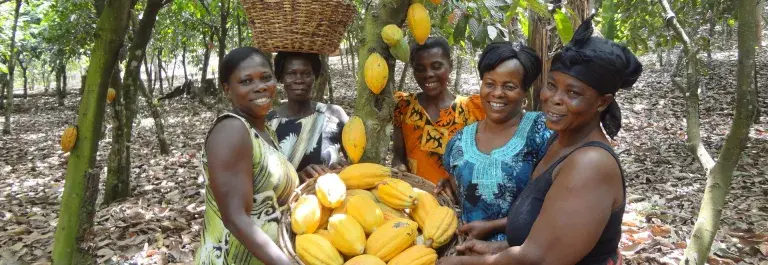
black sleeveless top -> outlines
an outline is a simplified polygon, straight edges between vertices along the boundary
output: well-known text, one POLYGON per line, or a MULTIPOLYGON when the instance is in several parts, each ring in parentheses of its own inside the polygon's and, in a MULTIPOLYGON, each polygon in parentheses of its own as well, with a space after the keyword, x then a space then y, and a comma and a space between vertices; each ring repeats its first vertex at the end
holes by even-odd
MULTIPOLYGON (((599 147, 609 152, 616 160, 620 167, 622 178, 622 184, 624 192, 624 196, 626 199, 626 187, 624 177, 624 172, 618 157, 610 146, 602 142, 594 141, 585 144, 577 148, 560 158, 536 178, 532 180, 519 196, 509 209, 506 229, 507 241, 510 246, 518 246, 522 245, 528 236, 541 210, 545 197, 553 182, 552 175, 556 167, 570 155, 577 150, 584 147, 599 147)), ((621 225, 623 216, 625 209, 626 200, 625 198, 620 207, 612 211, 608 221, 598 241, 589 253, 577 263, 577 265, 596 264, 607 264, 608 260, 613 260, 617 258, 617 251, 621 236, 621 225)), ((551 139, 550 144, 556 138, 555 134, 551 139)))

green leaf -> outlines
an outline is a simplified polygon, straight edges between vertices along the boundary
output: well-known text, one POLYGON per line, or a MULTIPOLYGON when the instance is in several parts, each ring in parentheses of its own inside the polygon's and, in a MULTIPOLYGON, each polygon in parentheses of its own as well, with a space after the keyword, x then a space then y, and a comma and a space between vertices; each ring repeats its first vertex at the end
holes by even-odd
POLYGON ((526 13, 522 8, 518 10, 518 19, 521 29, 523 33, 526 38, 529 38, 529 21, 527 17, 526 13))
POLYGON ((568 15, 561 11, 561 9, 556 9, 554 16, 558 33, 559 36, 563 44, 569 43, 572 37, 574 32, 572 24, 570 19, 568 15))
POLYGON ((453 41, 457 43, 462 41, 466 39, 467 24, 468 24, 470 17, 466 15, 464 15, 459 21, 456 26, 453 33, 453 41))
POLYGON ((529 8, 537 14, 542 17, 549 17, 550 15, 546 4, 541 3, 536 0, 525 0, 526 3, 529 8))

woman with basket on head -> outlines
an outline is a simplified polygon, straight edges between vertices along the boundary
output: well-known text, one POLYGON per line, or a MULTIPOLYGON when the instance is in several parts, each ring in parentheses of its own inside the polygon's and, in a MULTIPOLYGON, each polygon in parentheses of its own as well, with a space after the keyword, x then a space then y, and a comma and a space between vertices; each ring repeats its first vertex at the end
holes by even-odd
POLYGON ((614 96, 620 88, 630 87, 636 82, 642 72, 642 65, 628 49, 608 40, 598 37, 592 37, 592 25, 590 17, 577 29, 571 42, 553 58, 548 84, 541 92, 541 99, 547 127, 555 132, 548 145, 547 152, 533 171, 532 180, 509 209, 506 232, 507 241, 489 242, 471 240, 457 247, 458 251, 472 256, 451 257, 440 259, 439 264, 621 264, 621 256, 618 252, 618 246, 621 236, 621 224, 625 206, 625 185, 621 164, 609 143, 608 137, 615 138, 621 126, 620 110, 614 96))
POLYGON ((485 118, 480 97, 476 94, 468 97, 453 95, 448 88, 450 74, 452 70, 451 49, 447 41, 441 37, 430 37, 421 45, 415 44, 411 49, 410 60, 414 77, 422 92, 414 93, 397 92, 394 96, 396 103, 393 121, 395 126, 392 134, 394 155, 392 163, 392 167, 406 167, 408 171, 428 180, 434 184, 448 177, 448 173, 443 166, 443 155, 449 139, 457 132, 468 125, 485 118))
POLYGON ((302 182, 309 178, 317 177, 340 167, 346 163, 342 156, 341 137, 341 131, 348 119, 346 112, 340 106, 312 101, 313 84, 320 73, 322 64, 319 55, 314 53, 288 52, 278 52, 274 60, 276 78, 282 84, 287 97, 287 102, 270 112, 267 118, 271 127, 275 130, 279 144, 283 153, 299 172, 299 176, 302 182))
POLYGON ((460 218, 464 224, 458 230, 459 234, 464 234, 469 239, 496 241, 506 240, 505 231, 508 207, 517 197, 527 184, 534 167, 546 151, 546 143, 552 132, 546 128, 544 115, 540 112, 525 112, 527 90, 540 74, 541 68, 541 61, 532 48, 522 45, 517 48, 511 42, 494 42, 485 48, 478 62, 478 71, 481 78, 480 96, 486 119, 466 126, 448 142, 443 160, 444 168, 450 173, 450 179, 440 183, 435 193, 457 187, 458 201, 462 209, 460 218))
POLYGON ((266 117, 271 108, 277 85, 270 61, 264 53, 254 47, 244 47, 233 50, 223 58, 220 64, 220 83, 232 106, 231 112, 220 116, 214 122, 206 138, 202 161, 206 182, 205 202, 206 206, 201 243, 196 255, 195 264, 291 264, 289 259, 276 244, 278 227, 281 215, 286 210, 289 197, 299 183, 295 169, 279 150, 274 133, 267 125, 266 117))

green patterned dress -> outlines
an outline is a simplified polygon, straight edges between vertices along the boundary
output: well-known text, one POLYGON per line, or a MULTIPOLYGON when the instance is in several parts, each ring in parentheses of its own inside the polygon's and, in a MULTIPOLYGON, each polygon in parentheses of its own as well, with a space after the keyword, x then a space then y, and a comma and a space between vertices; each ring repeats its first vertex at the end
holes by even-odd
MULTIPOLYGON (((256 132, 245 119, 232 113, 228 113, 218 117, 213 125, 226 118, 233 117, 240 119, 250 132, 253 149, 253 206, 250 215, 253 222, 265 232, 273 241, 277 243, 278 225, 281 216, 288 208, 287 204, 289 197, 299 183, 297 173, 292 165, 279 150, 274 148, 258 136, 256 132)), ((249 265, 263 264, 244 247, 224 226, 208 180, 209 176, 207 160, 207 156, 203 150, 202 159, 202 165, 206 180, 204 197, 206 206, 201 243, 196 255, 195 264, 216 265, 226 264, 249 265)), ((276 139, 273 131, 267 127, 272 139, 276 139)))

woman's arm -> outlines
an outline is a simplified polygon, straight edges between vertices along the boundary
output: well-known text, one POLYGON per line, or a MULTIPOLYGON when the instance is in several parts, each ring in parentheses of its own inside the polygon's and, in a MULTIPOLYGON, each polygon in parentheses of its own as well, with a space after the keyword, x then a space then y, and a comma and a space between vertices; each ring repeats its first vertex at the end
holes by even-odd
POLYGON ((470 239, 482 239, 486 238, 491 235, 501 232, 505 232, 507 220, 506 216, 504 218, 493 220, 484 220, 474 221, 463 225, 458 229, 458 233, 466 235, 470 239))
POLYGON ((520 246, 512 247, 494 255, 448 259, 443 264, 504 264, 517 265, 540 264, 574 264, 583 258, 596 244, 610 216, 611 212, 623 199, 623 192, 620 169, 611 155, 600 148, 589 147, 578 150, 565 160, 556 174, 556 178, 544 201, 541 211, 526 241, 520 246))
POLYGON ((292 264, 289 260, 267 234, 263 231, 251 220, 250 214, 253 204, 253 160, 252 145, 249 133, 244 124, 236 119, 225 119, 218 123, 212 131, 205 146, 208 159, 208 166, 210 186, 215 200, 219 208, 224 226, 245 246, 248 251, 265 264, 292 264))

